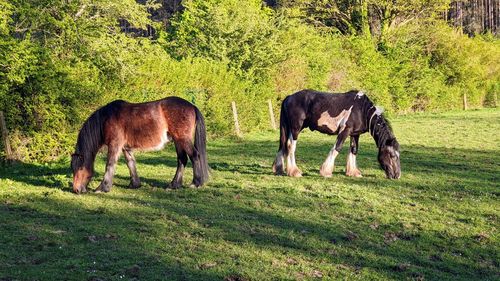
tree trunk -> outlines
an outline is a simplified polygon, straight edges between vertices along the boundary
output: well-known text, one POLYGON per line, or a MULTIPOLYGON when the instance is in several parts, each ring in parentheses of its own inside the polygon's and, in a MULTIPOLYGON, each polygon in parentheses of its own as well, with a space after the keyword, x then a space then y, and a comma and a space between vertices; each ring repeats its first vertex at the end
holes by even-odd
POLYGON ((360 0, 359 6, 359 12, 361 19, 361 23, 360 21, 361 27, 361 33, 364 35, 369 35, 371 34, 370 31, 368 7, 368 2, 365 0, 360 0))
POLYGON ((500 0, 458 0, 451 3, 448 12, 444 18, 448 18, 448 22, 455 27, 461 27, 464 32, 472 36, 476 34, 488 32, 488 31, 498 36, 498 32, 500 24, 500 0))

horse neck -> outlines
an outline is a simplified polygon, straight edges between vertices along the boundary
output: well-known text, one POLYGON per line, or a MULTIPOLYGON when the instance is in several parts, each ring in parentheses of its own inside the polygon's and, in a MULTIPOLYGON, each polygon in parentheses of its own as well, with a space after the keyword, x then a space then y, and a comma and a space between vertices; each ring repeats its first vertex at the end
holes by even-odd
POLYGON ((84 164, 88 167, 92 167, 97 153, 103 143, 102 120, 99 110, 93 114, 89 118, 84 124, 81 129, 78 136, 76 147, 76 154, 82 155, 84 160, 84 164))
POLYGON ((98 151, 101 147, 99 146, 92 145, 86 142, 86 140, 81 140, 80 136, 76 145, 75 154, 81 155, 83 158, 83 164, 85 167, 92 168, 98 151))
POLYGON ((370 125, 370 121, 368 124, 370 133, 372 136, 376 144, 379 149, 385 146, 386 141, 390 139, 394 138, 392 131, 388 123, 383 116, 384 115, 376 115, 372 117, 371 123, 370 125), (372 128, 370 131, 370 127, 372 128))

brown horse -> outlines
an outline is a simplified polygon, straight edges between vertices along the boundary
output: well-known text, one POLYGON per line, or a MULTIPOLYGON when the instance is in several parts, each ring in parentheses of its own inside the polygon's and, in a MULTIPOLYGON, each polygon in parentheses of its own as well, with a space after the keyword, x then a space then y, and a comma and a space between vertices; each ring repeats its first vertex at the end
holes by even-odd
POLYGON ((112 181, 115 171, 115 165, 122 151, 124 155, 131 176, 130 188, 140 188, 140 181, 136 169, 135 159, 132 153, 135 150, 149 151, 162 149, 166 143, 173 140, 177 154, 177 171, 169 187, 176 188, 181 186, 185 166, 189 157, 192 163, 194 176, 192 184, 197 187, 201 186, 208 180, 208 170, 206 150, 206 133, 204 119, 200 111, 194 105, 183 99, 176 97, 170 97, 157 101, 133 104, 120 100, 111 102, 94 112, 84 123, 79 133, 75 151, 72 156, 71 167, 73 171, 73 189, 75 193, 86 192, 86 188, 94 172, 94 163, 97 152, 104 145, 108 147, 106 170, 104 178, 95 192, 109 192, 112 185, 112 181))

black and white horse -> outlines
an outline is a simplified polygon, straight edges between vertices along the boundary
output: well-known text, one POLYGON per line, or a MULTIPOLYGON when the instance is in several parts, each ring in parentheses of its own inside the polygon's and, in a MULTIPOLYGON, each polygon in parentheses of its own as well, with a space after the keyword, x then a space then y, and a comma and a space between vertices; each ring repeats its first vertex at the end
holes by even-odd
POLYGON ((325 177, 332 177, 335 159, 341 150, 345 140, 350 137, 350 149, 347 159, 346 176, 361 177, 361 173, 356 165, 356 157, 358 150, 358 142, 360 134, 369 132, 375 141, 378 148, 378 160, 387 177, 391 179, 397 179, 401 176, 399 145, 388 122, 382 114, 382 110, 375 106, 371 100, 361 91, 352 91, 340 94, 325 93, 311 90, 302 90, 285 98, 281 106, 280 123, 280 136, 279 149, 273 167, 274 173, 279 175, 284 174, 285 162, 286 157, 286 174, 293 177, 298 177, 302 175, 295 162, 295 153, 298 135, 304 128, 330 135, 338 135, 336 142, 321 167, 320 174, 325 177))

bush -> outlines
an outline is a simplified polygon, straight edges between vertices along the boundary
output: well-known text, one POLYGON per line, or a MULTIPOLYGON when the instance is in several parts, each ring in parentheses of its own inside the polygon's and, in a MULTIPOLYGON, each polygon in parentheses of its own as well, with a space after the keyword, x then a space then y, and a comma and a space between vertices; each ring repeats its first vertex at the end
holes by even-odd
MULTIPOLYGON (((28 3, 0 1, 0 107, 5 113, 16 156, 24 161, 48 161, 70 152, 74 146, 76 133, 85 119, 97 108, 115 99, 123 99, 133 102, 156 100, 173 95, 182 97, 196 104, 205 116, 209 135, 219 137, 233 134, 231 100, 237 103, 240 124, 243 131, 261 130, 269 127, 266 100, 271 99, 277 114, 284 97, 303 88, 340 92, 356 89, 365 90, 373 101, 385 107, 389 113, 404 113, 429 110, 444 110, 461 108, 464 94, 470 107, 497 106, 497 96, 500 89, 500 42, 489 34, 469 38, 438 20, 421 19, 385 29, 380 37, 373 38, 366 31, 361 35, 341 35, 334 33, 332 28, 319 28, 313 24, 315 14, 302 15, 303 9, 292 8, 271 9, 258 0, 245 1, 229 0, 183 0, 184 8, 169 19, 168 29, 149 20, 147 11, 156 8, 148 0, 146 6, 131 0, 123 1, 113 0, 92 3, 92 8, 77 1, 52 3, 53 9, 46 11, 47 1, 28 3), (159 38, 146 38, 120 32, 118 17, 139 29, 154 24, 159 38)), ((331 11, 326 4, 320 9, 328 15, 331 11)), ((314 8, 306 13, 316 13, 314 8)))

